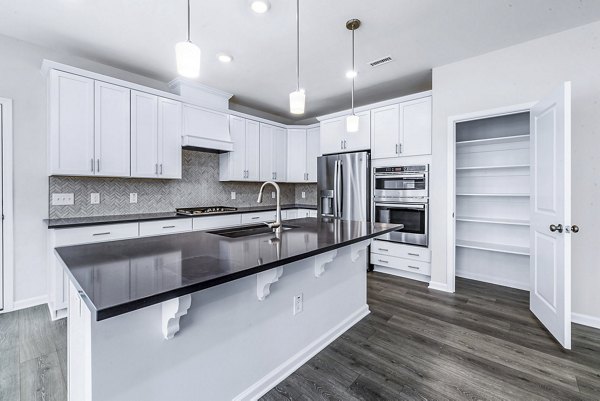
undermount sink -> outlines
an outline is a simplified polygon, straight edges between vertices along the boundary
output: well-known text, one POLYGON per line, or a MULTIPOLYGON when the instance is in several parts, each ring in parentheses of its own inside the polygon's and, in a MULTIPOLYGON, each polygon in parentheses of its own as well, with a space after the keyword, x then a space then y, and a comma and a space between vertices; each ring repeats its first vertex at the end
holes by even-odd
MULTIPOLYGON (((231 238, 237 238, 256 235, 272 234, 274 230, 270 228, 263 224, 264 225, 256 225, 237 227, 212 231, 208 231, 207 233, 212 234, 223 236, 231 238)), ((293 229, 299 227, 297 226, 283 224, 282 226, 282 230, 285 231, 293 229)))

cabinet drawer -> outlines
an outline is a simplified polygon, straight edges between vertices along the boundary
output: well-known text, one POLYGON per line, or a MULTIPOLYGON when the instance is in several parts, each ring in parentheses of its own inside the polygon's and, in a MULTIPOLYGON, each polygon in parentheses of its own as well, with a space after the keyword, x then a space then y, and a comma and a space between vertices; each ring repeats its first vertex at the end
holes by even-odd
POLYGON ((431 251, 427 248, 401 244, 387 241, 373 240, 370 252, 381 255, 387 255, 397 257, 404 258, 426 262, 431 262, 431 251))
POLYGON ((177 233, 191 231, 192 229, 192 219, 188 218, 182 218, 180 219, 174 219, 162 220, 143 222, 140 223, 140 236, 147 236, 167 234, 177 233))
MULTIPOLYGON (((242 214, 242 224, 249 224, 275 221, 276 217, 276 211, 268 211, 266 212, 250 213, 242 214)), ((283 217, 283 211, 282 213, 282 219, 283 217)))
POLYGON ((55 234, 55 247, 98 242, 118 240, 137 237, 139 232, 139 227, 138 223, 126 223, 122 224, 99 225, 95 226, 61 229, 56 229, 55 234))
POLYGON ((395 257, 372 253, 371 254, 371 263, 373 264, 382 266, 390 268, 402 270, 425 275, 430 275, 430 263, 426 262, 395 257))
POLYGON ((193 230, 197 231, 200 230, 207 230, 216 228, 229 227, 241 225, 241 214, 232 214, 230 215, 225 215, 211 216, 199 217, 193 218, 193 230))

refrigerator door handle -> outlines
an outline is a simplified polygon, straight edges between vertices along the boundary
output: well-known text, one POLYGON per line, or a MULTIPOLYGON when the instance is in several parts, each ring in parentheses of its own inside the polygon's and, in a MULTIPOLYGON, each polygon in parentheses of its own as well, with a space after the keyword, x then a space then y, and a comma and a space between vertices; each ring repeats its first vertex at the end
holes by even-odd
POLYGON ((333 217, 338 217, 338 207, 337 209, 338 203, 339 194, 338 191, 338 164, 339 160, 335 160, 334 165, 334 172, 333 193, 333 217))
POLYGON ((338 216, 336 217, 342 218, 343 216, 343 188, 342 184, 343 180, 342 174, 343 176, 343 168, 342 161, 338 159, 337 163, 338 167, 336 168, 338 169, 336 185, 337 185, 337 191, 338 195, 336 199, 337 204, 338 216))

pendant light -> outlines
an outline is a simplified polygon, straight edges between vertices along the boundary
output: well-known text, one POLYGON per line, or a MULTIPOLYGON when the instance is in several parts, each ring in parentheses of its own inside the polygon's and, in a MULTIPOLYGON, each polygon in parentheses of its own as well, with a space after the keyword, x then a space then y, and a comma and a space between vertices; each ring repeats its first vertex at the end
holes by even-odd
POLYGON ((352 81, 351 98, 352 98, 351 103, 352 101, 351 115, 346 118, 346 126, 347 132, 357 132, 359 129, 359 117, 355 114, 354 107, 354 93, 356 72, 355 65, 355 30, 359 28, 361 23, 359 19, 352 19, 346 22, 346 28, 352 31, 352 70, 353 74, 351 74, 352 81))
POLYGON ((300 58, 299 41, 299 0, 296 0, 296 20, 297 48, 297 63, 296 67, 297 79, 297 89, 289 94, 290 108, 290 113, 295 114, 304 114, 305 108, 305 95, 304 91, 300 89, 300 83, 299 79, 300 75, 300 63, 299 56, 300 58))
POLYGON ((200 67, 201 50, 198 46, 191 42, 190 37, 190 0, 187 0, 187 40, 177 43, 175 47, 176 55, 177 70, 179 74, 187 78, 195 78, 199 77, 200 67))

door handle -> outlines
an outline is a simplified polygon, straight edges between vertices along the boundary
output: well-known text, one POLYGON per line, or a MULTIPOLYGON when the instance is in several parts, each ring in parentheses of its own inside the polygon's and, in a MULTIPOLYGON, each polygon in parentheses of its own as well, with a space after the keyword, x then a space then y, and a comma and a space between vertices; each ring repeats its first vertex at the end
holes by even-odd
POLYGON ((549 226, 551 232, 556 232, 557 230, 560 234, 561 233, 563 232, 563 228, 562 224, 558 224, 558 225, 551 224, 550 227, 549 226))
POLYGON ((574 225, 570 226, 565 226, 565 231, 568 233, 572 232, 573 233, 578 233, 579 231, 579 227, 577 225, 574 225))

